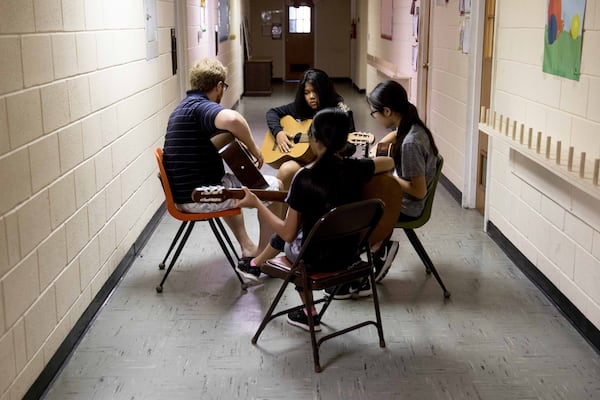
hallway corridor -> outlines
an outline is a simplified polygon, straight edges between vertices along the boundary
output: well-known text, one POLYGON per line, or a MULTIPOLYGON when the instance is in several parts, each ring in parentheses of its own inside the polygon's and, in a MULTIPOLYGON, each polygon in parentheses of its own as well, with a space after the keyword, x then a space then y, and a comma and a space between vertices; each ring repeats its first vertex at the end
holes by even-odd
MULTIPOLYGON (((387 348, 379 348, 375 327, 367 327, 324 343, 321 352, 322 374, 314 373, 308 333, 287 324, 284 317, 269 323, 256 347, 249 343, 281 281, 265 278, 244 293, 206 223, 198 223, 160 295, 154 289, 165 272, 157 269, 180 223, 165 214, 151 237, 98 314, 44 397, 49 400, 215 399, 420 399, 511 399, 600 399, 600 355, 593 349, 537 287, 528 280, 484 231, 482 216, 475 210, 463 209, 441 184, 436 195, 431 221, 417 232, 452 295, 447 301, 434 278, 425 274, 425 269, 402 231, 394 231, 394 239, 400 241, 400 250, 387 276, 378 287, 387 348)), ((260 144, 266 128, 264 114, 269 107, 290 101, 295 84, 276 84, 272 97, 244 97, 238 105, 260 144)), ((322 324, 324 332, 372 313, 372 297, 356 300, 335 301, 322 324)), ((357 130, 373 132, 379 138, 385 133, 370 119, 364 94, 359 94, 344 82, 336 86, 354 112, 357 130)), ((254 211, 244 211, 252 237, 259 235, 254 211)), ((283 301, 288 305, 297 302, 297 295, 289 288, 283 301)))

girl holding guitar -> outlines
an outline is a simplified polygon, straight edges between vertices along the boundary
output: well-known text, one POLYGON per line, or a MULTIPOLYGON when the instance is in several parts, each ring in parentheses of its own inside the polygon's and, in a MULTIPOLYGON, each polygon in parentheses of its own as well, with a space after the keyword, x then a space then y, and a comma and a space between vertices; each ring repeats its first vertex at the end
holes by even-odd
MULTIPOLYGON (((362 199, 364 185, 377 173, 392 170, 394 165, 392 157, 377 157, 373 159, 353 159, 340 157, 339 152, 346 144, 351 121, 347 113, 337 108, 326 108, 316 113, 308 132, 311 148, 317 160, 298 171, 293 180, 286 199, 288 206, 287 216, 283 220, 269 210, 257 196, 248 189, 244 187, 245 195, 241 200, 234 201, 234 207, 256 208, 260 220, 269 224, 276 233, 272 238, 271 243, 256 257, 249 261, 242 259, 238 265, 238 271, 251 280, 257 281, 260 274, 259 266, 283 250, 290 260, 294 261, 301 246, 303 234, 307 234, 319 218, 334 207, 362 199)), ((359 256, 348 250, 348 242, 329 244, 326 248, 318 249, 309 255, 305 254, 310 264, 310 259, 320 260, 318 265, 326 265, 332 269, 349 266, 359 256)), ((311 311, 316 316, 316 310, 304 310, 288 313, 288 323, 309 330, 307 312, 311 311)), ((319 320, 315 320, 315 329, 320 330, 319 320)), ((299 289, 300 295, 304 302, 303 291, 299 289)))
MULTIPOLYGON (((277 159, 284 162, 271 164, 278 169, 277 178, 283 182, 283 188, 287 190, 295 173, 303 166, 314 160, 315 156, 310 147, 305 144, 296 144, 306 146, 306 151, 296 158, 285 157, 290 153, 291 148, 295 145, 294 140, 298 132, 287 132, 281 122, 282 118, 289 116, 300 122, 312 119, 319 110, 330 107, 336 107, 349 114, 350 122, 348 132, 355 132, 354 122, 351 111, 343 101, 343 97, 337 93, 331 80, 324 70, 310 69, 305 72, 296 92, 294 102, 269 109, 266 114, 266 120, 269 131, 265 134, 273 137, 266 137, 262 149, 263 153, 267 151, 277 153, 277 159)), ((349 145, 348 152, 354 153, 353 145, 349 145)))
MULTIPOLYGON (((409 102, 405 89, 395 81, 389 80, 378 84, 367 97, 371 110, 371 116, 377 120, 383 127, 394 130, 384 137, 376 148, 381 149, 385 143, 391 147, 389 154, 394 160, 396 171, 396 178, 403 192, 401 213, 399 220, 405 221, 418 219, 423 210, 428 187, 435 174, 438 157, 438 149, 435 143, 431 132, 422 121, 415 106, 409 102)), ((374 261, 376 266, 376 278, 379 282, 388 271, 398 248, 398 243, 390 241, 388 237, 375 255, 374 261)))

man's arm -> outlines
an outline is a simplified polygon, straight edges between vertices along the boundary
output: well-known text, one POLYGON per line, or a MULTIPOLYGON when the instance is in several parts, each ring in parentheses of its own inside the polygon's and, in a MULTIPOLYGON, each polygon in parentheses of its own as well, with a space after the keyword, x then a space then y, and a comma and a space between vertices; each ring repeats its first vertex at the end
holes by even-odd
POLYGON ((239 112, 228 109, 224 109, 218 113, 215 120, 215 126, 219 129, 229 131, 247 147, 250 152, 257 160, 257 167, 261 168, 264 160, 259 148, 258 147, 253 138, 248 124, 246 120, 239 112))

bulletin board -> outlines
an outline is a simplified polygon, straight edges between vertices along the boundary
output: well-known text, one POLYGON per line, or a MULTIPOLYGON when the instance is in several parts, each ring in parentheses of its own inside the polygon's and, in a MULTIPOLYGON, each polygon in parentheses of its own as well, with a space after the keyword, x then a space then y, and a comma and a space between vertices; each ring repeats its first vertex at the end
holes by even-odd
POLYGON ((218 29, 218 34, 219 42, 222 42, 228 40, 230 31, 229 14, 229 0, 218 0, 218 16, 219 20, 218 29))

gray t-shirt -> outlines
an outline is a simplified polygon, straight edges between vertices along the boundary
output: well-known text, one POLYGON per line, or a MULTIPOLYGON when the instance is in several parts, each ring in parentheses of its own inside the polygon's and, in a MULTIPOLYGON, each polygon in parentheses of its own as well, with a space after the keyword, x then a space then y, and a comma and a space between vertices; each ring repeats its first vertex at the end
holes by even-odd
MULTIPOLYGON (((437 158, 433 153, 428 136, 424 129, 420 126, 415 124, 411 128, 402 142, 401 163, 401 172, 397 168, 396 173, 405 180, 409 180, 413 177, 420 176, 425 176, 428 188, 429 187, 435 175, 436 170, 437 158)), ((420 216, 424 208, 425 200, 416 198, 406 193, 403 196, 402 213, 409 216, 416 217, 420 216)))

